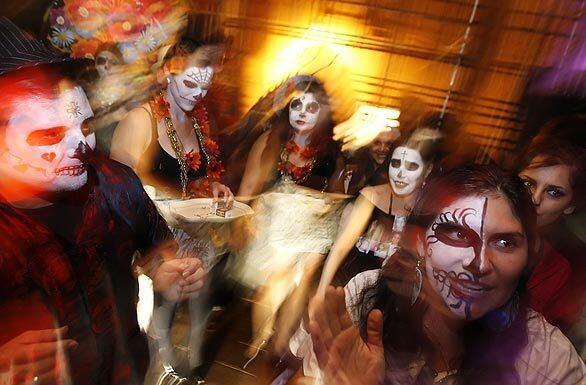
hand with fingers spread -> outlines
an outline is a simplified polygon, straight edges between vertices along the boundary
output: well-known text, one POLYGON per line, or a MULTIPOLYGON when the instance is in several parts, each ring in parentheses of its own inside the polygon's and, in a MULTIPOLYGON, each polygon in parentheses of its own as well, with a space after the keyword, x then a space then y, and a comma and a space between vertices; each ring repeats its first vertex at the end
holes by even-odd
POLYGON ((64 338, 67 332, 67 327, 62 327, 57 329, 33 330, 25 332, 9 341, 0 347, 0 372, 8 373, 8 384, 61 384, 65 383, 63 376, 65 364, 64 350, 74 350, 79 345, 76 341, 64 338))
POLYGON ((226 186, 218 182, 212 182, 211 185, 212 190, 212 194, 214 202, 218 202, 221 198, 227 209, 231 209, 233 205, 234 200, 234 196, 231 190, 226 186))
POLYGON ((173 259, 164 261, 153 274, 153 286, 155 290, 161 292, 167 299, 175 301, 182 300, 195 296, 204 285, 205 273, 201 260, 194 258, 183 258, 179 259, 173 259))
POLYGON ((383 384, 385 367, 382 337, 383 318, 380 310, 373 310, 369 315, 367 323, 367 338, 365 342, 361 337, 358 328, 352 323, 345 304, 344 290, 339 287, 335 289, 329 286, 323 296, 317 296, 313 298, 309 308, 310 318, 309 325, 314 351, 326 385, 379 385, 383 384))

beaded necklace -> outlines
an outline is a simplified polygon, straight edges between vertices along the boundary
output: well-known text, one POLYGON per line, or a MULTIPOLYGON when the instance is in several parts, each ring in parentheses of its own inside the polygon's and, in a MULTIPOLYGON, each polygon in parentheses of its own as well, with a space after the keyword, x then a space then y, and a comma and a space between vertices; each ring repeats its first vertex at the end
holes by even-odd
MULTIPOLYGON (((173 125, 169 110, 169 104, 165 99, 162 91, 150 102, 151 108, 157 120, 163 120, 166 127, 166 132, 176 157, 180 170, 180 180, 182 188, 182 198, 187 198, 188 174, 190 168, 197 172, 201 164, 201 157, 199 152, 192 151, 186 153, 183 145, 173 125)), ((217 158, 219 154, 219 149, 215 141, 209 138, 209 121, 205 107, 202 103, 197 103, 191 113, 193 131, 195 134, 202 154, 206 164, 206 178, 209 180, 201 186, 206 190, 204 193, 208 193, 211 188, 209 182, 219 180, 220 176, 223 171, 223 167, 217 158)))
POLYGON ((289 140, 285 145, 281 153, 281 160, 278 165, 278 168, 282 175, 288 175, 297 183, 303 183, 307 178, 314 166, 316 161, 317 149, 312 147, 299 147, 293 140, 289 140), (293 153, 299 154, 300 158, 311 161, 303 166, 297 166, 289 161, 289 156, 293 153))

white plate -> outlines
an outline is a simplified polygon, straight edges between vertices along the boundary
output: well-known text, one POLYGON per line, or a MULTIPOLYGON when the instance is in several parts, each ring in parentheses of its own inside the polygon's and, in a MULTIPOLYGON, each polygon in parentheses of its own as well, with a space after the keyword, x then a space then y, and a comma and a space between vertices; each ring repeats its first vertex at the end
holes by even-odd
POLYGON ((220 223, 232 221, 234 219, 242 216, 254 214, 252 208, 243 203, 235 201, 234 203, 229 217, 221 217, 214 214, 212 210, 212 204, 213 200, 210 198, 200 198, 188 200, 176 201, 169 204, 169 208, 172 213, 184 220, 190 222, 211 222, 220 223))

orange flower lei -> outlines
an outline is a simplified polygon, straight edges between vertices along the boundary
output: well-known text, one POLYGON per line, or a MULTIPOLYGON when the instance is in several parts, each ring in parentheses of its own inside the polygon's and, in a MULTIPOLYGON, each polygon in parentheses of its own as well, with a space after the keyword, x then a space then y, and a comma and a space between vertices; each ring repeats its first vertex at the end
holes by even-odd
MULTIPOLYGON (((211 182, 219 181, 222 174, 225 171, 221 162, 218 158, 219 156, 219 146, 214 140, 210 138, 210 125, 207 110, 202 102, 198 102, 195 106, 190 115, 197 123, 201 132, 203 139, 200 143, 201 148, 199 152, 191 151, 185 154, 185 160, 187 165, 195 171, 199 169, 201 165, 202 151, 208 155, 206 173, 206 183, 200 183, 199 185, 207 191, 194 192, 198 195, 211 193, 211 182)), ((164 98, 163 93, 158 93, 149 104, 157 121, 166 118, 170 118, 169 108, 169 104, 164 98)))
POLYGON ((315 161, 315 157, 317 154, 317 149, 313 147, 299 147, 294 141, 290 140, 285 144, 283 152, 284 153, 278 165, 278 170, 283 174, 288 174, 296 182, 302 182, 306 178, 313 168, 315 161), (298 166, 290 162, 289 161, 289 154, 296 153, 303 158, 312 161, 304 166, 298 166))

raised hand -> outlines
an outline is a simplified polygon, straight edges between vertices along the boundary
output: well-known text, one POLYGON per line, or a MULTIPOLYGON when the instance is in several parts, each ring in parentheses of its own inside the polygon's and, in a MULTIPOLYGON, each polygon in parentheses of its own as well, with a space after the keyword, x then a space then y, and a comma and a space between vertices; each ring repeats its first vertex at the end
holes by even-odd
POLYGON ((32 330, 21 334, 0 347, 0 373, 0 378, 7 378, 9 384, 63 384, 67 382, 62 377, 65 372, 64 355, 64 349, 72 350, 78 347, 78 343, 71 339, 63 339, 67 331, 67 326, 56 329, 32 330))
POLYGON ((327 288, 324 296, 315 296, 310 305, 310 319, 309 326, 315 354, 322 373, 325 385, 379 385, 383 383, 385 366, 382 339, 383 318, 380 310, 374 310, 369 314, 367 324, 367 338, 365 342, 361 337, 358 328, 353 324, 345 306, 344 290, 339 287, 335 289, 331 286, 327 288))

